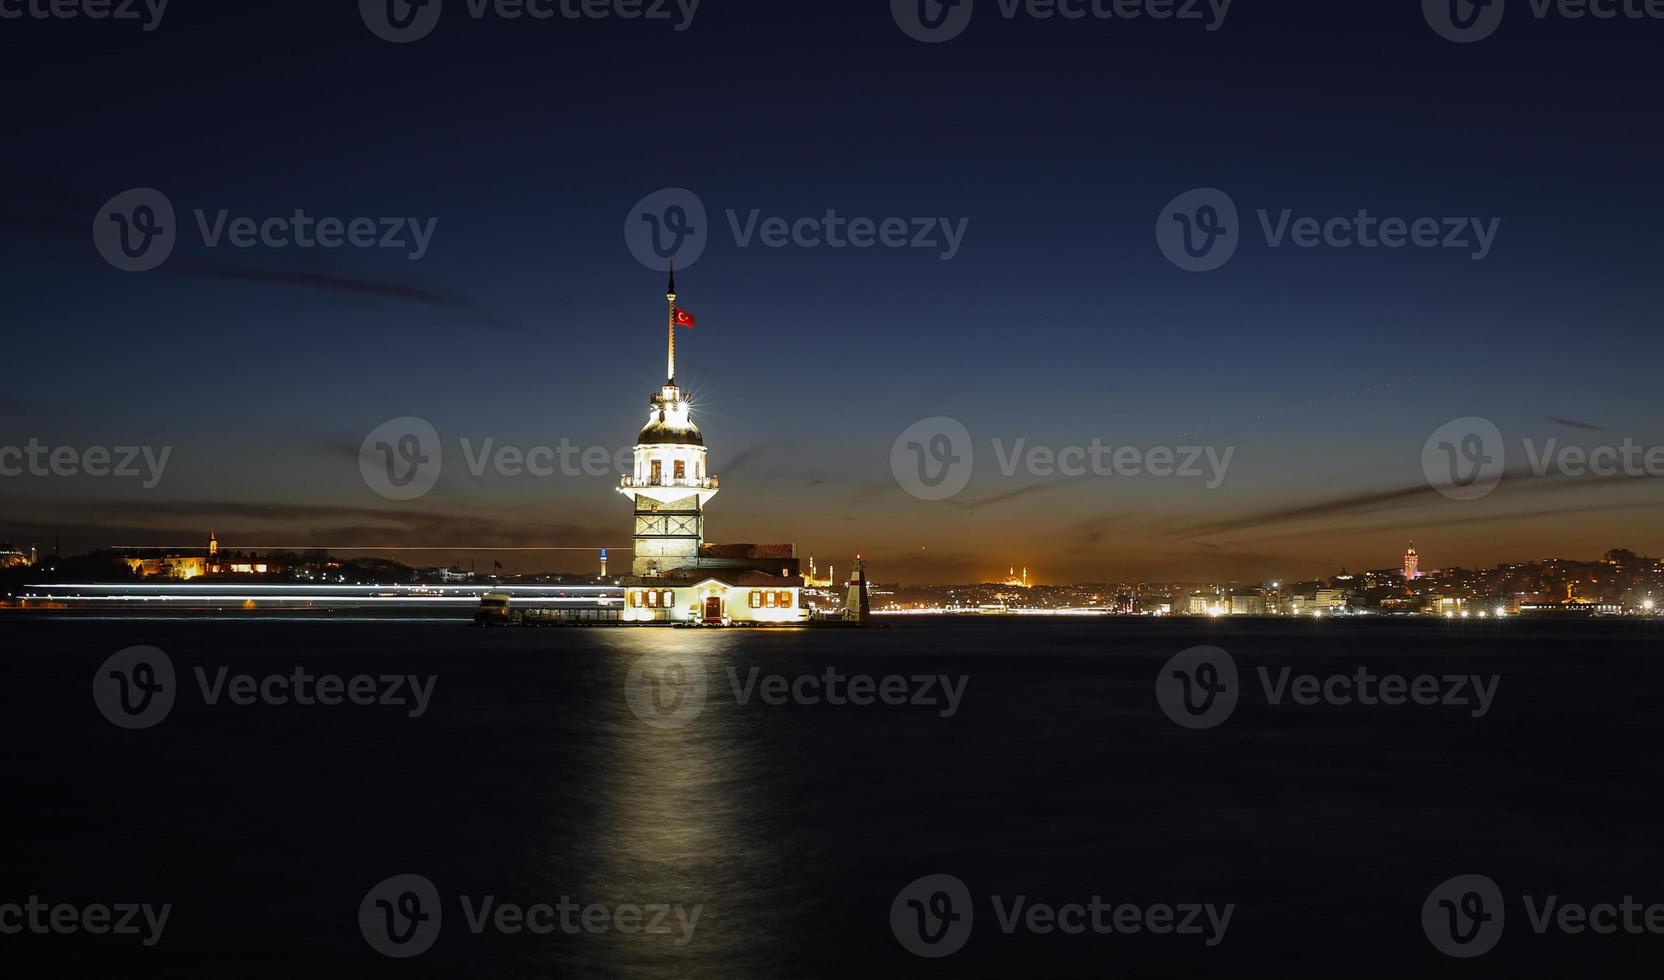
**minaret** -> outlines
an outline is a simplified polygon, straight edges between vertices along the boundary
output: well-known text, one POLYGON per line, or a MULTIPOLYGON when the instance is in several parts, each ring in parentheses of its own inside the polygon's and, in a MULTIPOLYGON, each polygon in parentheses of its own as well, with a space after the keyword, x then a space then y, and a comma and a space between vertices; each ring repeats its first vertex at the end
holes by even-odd
POLYGON ((633 473, 622 476, 618 490, 635 503, 633 576, 654 577, 697 566, 703 543, 703 506, 718 490, 718 481, 707 472, 707 453, 701 433, 691 418, 691 407, 675 383, 676 286, 672 267, 667 288, 667 382, 650 398, 649 420, 639 435, 634 450, 633 473))

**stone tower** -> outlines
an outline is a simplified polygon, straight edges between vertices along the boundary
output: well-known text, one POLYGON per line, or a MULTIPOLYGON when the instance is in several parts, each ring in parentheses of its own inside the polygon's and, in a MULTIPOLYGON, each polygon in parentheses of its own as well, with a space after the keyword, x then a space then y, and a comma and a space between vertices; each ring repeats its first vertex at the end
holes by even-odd
POLYGON ((651 397, 649 418, 634 447, 633 473, 622 475, 619 491, 635 503, 633 576, 660 577, 679 568, 696 566, 704 542, 703 507, 718 490, 718 480, 707 471, 707 452, 700 431, 691 418, 691 406, 675 383, 675 334, 678 318, 674 272, 672 267, 668 286, 667 383, 651 397))

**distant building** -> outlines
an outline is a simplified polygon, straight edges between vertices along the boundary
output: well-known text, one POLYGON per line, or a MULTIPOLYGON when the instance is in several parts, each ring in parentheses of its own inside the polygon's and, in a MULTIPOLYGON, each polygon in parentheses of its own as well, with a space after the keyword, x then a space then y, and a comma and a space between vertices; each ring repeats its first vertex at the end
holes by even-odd
POLYGON ((1173 600, 1172 609, 1175 614, 1204 616, 1221 615, 1230 609, 1228 602, 1217 595, 1209 593, 1201 593, 1177 597, 1173 600))
POLYGON ((158 549, 124 549, 123 561, 133 573, 142 577, 157 577, 181 580, 189 580, 206 576, 231 575, 262 575, 283 572, 283 564, 254 556, 234 555, 229 557, 222 555, 216 533, 211 531, 206 548, 182 550, 158 549))
POLYGON ((1321 614, 1346 608, 1348 604, 1348 593, 1343 589, 1321 588, 1310 594, 1297 594, 1290 597, 1290 610, 1292 614, 1321 614))
POLYGON ((465 583, 475 581, 477 575, 475 571, 463 569, 457 566, 426 568, 418 572, 423 579, 436 580, 441 583, 465 583))
POLYGON ((0 545, 0 568, 6 568, 30 566, 36 564, 36 553, 33 547, 26 553, 14 548, 10 543, 0 545))
POLYGON ((1413 581, 1421 577, 1419 566, 1420 562, 1418 553, 1412 544, 1405 554, 1403 561, 1403 575, 1406 580, 1413 581))
POLYGON ((147 549, 128 552, 122 559, 132 573, 146 578, 159 577, 180 580, 190 580, 208 574, 208 561, 206 555, 195 555, 168 551, 161 549, 147 549))

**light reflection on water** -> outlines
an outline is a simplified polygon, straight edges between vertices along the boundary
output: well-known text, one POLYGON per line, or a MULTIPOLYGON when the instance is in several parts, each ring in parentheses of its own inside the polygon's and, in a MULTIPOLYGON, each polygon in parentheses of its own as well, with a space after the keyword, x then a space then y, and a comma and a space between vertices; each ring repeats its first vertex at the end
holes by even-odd
POLYGON ((763 829, 770 811, 763 749, 750 736, 742 714, 722 700, 722 667, 734 658, 733 634, 669 629, 602 633, 597 636, 611 657, 609 687, 615 692, 602 751, 606 761, 597 786, 599 819, 587 849, 596 859, 586 893, 594 902, 679 905, 690 918, 699 909, 691 935, 684 944, 684 927, 673 912, 666 921, 671 935, 618 937, 580 949, 574 965, 598 971, 619 969, 632 976, 744 976, 765 973, 758 932, 765 928, 770 893, 787 862, 763 829), (662 728, 644 721, 631 706, 633 696, 641 704, 687 712, 662 728), (705 690, 696 690, 696 672, 703 672, 705 690))

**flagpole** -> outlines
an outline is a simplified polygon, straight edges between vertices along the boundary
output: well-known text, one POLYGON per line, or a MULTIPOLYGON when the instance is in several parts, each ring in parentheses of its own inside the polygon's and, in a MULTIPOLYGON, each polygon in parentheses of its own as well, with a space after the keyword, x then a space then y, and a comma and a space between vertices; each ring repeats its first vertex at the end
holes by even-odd
POLYGON ((670 276, 667 291, 667 299, 669 307, 667 315, 667 369, 668 384, 674 385, 675 369, 675 311, 676 291, 674 275, 674 265, 672 260, 670 264, 670 276))

